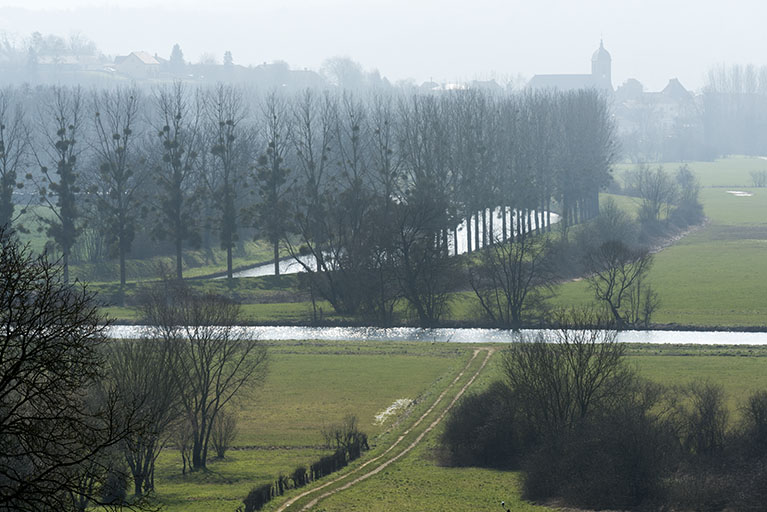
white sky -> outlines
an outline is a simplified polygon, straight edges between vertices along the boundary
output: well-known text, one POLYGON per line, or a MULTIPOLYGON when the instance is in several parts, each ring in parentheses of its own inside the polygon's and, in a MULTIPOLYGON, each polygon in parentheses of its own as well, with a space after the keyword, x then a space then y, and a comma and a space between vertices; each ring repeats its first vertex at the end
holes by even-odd
POLYGON ((167 57, 174 43, 179 42, 187 60, 197 61, 203 53, 213 53, 220 61, 226 49, 232 51, 235 63, 248 65, 285 59, 292 67, 318 69, 325 58, 338 55, 350 56, 368 69, 376 68, 391 80, 405 79, 446 81, 512 77, 520 73, 528 78, 537 73, 589 73, 591 53, 598 47, 600 35, 613 58, 613 83, 616 87, 628 78, 638 78, 648 90, 660 90, 669 78, 678 77, 687 88, 698 89, 711 65, 740 63, 767 64, 767 37, 763 27, 767 14, 767 2, 752 0, 709 1, 703 0, 534 0, 525 1, 454 0, 212 0, 0 0, 0 31, 22 38, 35 31, 65 36, 78 31, 94 41, 106 53, 114 55, 141 49, 167 57))

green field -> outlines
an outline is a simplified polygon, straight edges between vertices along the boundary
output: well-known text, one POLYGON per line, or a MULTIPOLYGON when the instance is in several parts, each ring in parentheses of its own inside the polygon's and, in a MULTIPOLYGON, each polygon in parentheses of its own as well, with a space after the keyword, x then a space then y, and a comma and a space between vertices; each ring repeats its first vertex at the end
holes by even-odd
MULTIPOLYGON (((748 187, 752 185, 751 171, 758 171, 767 170, 767 159, 742 156, 731 156, 726 158, 718 159, 708 162, 668 162, 660 164, 667 171, 673 172, 680 166, 686 164, 697 176, 704 187, 748 187)), ((629 164, 617 164, 615 168, 615 173, 620 180, 623 173, 636 166, 629 164)), ((649 164, 654 167, 659 164, 649 164)))
MULTIPOLYGON (((211 460, 209 472, 182 476, 180 455, 173 449, 165 449, 157 464, 157 499, 168 511, 233 511, 252 487, 271 481, 280 473, 287 474, 299 465, 306 465, 324 453, 319 429, 351 412, 358 416, 362 429, 371 435, 372 449, 358 464, 376 456, 419 416, 440 392, 447 388, 478 346, 446 343, 328 342, 276 342, 270 345, 272 364, 265 384, 245 397, 241 402, 239 436, 224 461, 211 460), (377 426, 373 417, 399 398, 417 399, 417 403, 397 417, 377 426)), ((458 510, 497 511, 502 499, 516 511, 548 510, 522 502, 519 495, 518 473, 474 468, 448 468, 439 466, 435 452, 440 431, 438 426, 413 450, 374 477, 318 503, 316 511, 458 510)), ((728 403, 736 417, 738 404, 752 391, 767 388, 767 349, 758 347, 690 347, 633 345, 629 349, 629 361, 645 376, 668 385, 681 385, 702 378, 723 384, 728 395, 728 403)), ((499 376, 495 355, 471 389, 479 389, 499 376)), ((264 510, 275 510, 283 500, 277 499, 264 510)), ((426 422, 437 416, 438 408, 426 422)))
MULTIPOLYGON (((767 168, 767 159, 734 158, 715 162, 691 163, 690 168, 698 174, 702 184, 701 197, 708 223, 658 253, 649 277, 650 282, 659 295, 661 303, 652 320, 657 323, 712 327, 767 326, 767 189, 755 189, 742 186, 750 181, 749 170, 767 168), (751 196, 740 198, 727 190, 747 191, 751 196)), ((586 282, 580 281, 562 285, 555 301, 558 305, 587 304, 592 300, 586 282)), ((620 205, 630 211, 636 204, 636 199, 620 197, 620 205)), ((667 170, 673 170, 677 164, 665 164, 667 170)))
MULTIPOLYGON (((162 453, 157 466, 157 499, 169 510, 233 510, 253 486, 273 481, 281 473, 290 473, 296 466, 309 464, 329 452, 322 449, 321 428, 342 420, 346 414, 358 416, 361 429, 370 435, 374 443, 392 429, 397 429, 396 418, 391 418, 381 424, 375 423, 375 416, 401 397, 424 402, 440 392, 465 364, 471 354, 471 347, 453 344, 316 342, 302 342, 281 342, 270 347, 271 358, 269 374, 264 385, 248 393, 240 403, 238 434, 234 447, 223 461, 212 461, 210 472, 181 476, 181 455, 175 450, 169 449, 162 453)), ((417 403, 407 413, 406 418, 420 407, 417 403)))

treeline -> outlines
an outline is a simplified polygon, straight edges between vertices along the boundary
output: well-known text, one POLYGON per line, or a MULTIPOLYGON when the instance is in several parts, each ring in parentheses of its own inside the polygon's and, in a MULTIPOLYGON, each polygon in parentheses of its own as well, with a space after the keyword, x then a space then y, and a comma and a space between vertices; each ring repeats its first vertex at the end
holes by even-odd
POLYGON ((702 113, 705 143, 714 156, 731 154, 762 155, 767 154, 767 127, 764 122, 767 112, 767 66, 739 65, 723 66, 711 68, 706 78, 703 96, 702 113))
POLYGON ((635 510, 763 510, 767 492, 765 473, 767 461, 767 393, 756 391, 741 404, 739 421, 731 421, 723 388, 706 381, 679 387, 668 387, 642 379, 624 358, 625 346, 615 340, 616 331, 589 328, 601 319, 585 312, 570 313, 562 317, 563 330, 512 344, 502 355, 503 378, 481 392, 465 397, 449 416, 441 439, 442 459, 445 464, 523 470, 523 497, 537 501, 555 498, 577 508, 635 510))
POLYGON ((561 212, 563 227, 597 215, 599 190, 608 183, 615 150, 613 127, 605 103, 595 91, 497 96, 471 90, 432 95, 369 94, 364 96, 312 90, 297 95, 263 94, 225 85, 204 89, 177 83, 156 89, 150 96, 131 88, 91 91, 74 88, 4 89, 0 94, 0 144, 1 224, 13 223, 28 203, 40 203, 36 218, 62 258, 66 279, 70 261, 119 260, 119 282, 126 282, 126 257, 166 253, 176 258, 175 277, 182 278, 184 249, 217 240, 227 253, 228 276, 232 274, 232 252, 243 236, 258 236, 274 246, 275 273, 282 243, 294 254, 310 254, 317 269, 311 288, 343 313, 365 312, 373 317, 389 318, 394 302, 404 297, 422 323, 434 322, 445 308, 431 292, 423 297, 421 284, 438 292, 443 286, 433 275, 463 238, 469 251, 489 243, 501 223, 504 238, 538 227, 550 230, 552 209, 561 212), (360 284, 376 290, 377 298, 360 297, 360 284), (489 213, 497 207, 503 209, 499 219, 489 213), (457 231, 462 219, 466 224, 462 234, 457 231))

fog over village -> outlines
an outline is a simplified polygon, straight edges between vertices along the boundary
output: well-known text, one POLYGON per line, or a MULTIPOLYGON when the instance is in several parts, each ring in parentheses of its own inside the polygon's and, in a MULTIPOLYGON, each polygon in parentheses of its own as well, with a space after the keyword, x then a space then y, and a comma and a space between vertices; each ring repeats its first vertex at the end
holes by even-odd
POLYGON ((760 2, 558 1, 239 0, 0 0, 0 511, 31 511, 498 511, 748 512, 765 510, 767 499, 767 57, 763 27, 767 6, 760 2))

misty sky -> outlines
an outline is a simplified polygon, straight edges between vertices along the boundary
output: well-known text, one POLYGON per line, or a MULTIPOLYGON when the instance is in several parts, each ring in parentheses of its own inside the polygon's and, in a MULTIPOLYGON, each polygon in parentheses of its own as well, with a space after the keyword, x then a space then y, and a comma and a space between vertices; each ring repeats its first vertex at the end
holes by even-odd
POLYGON ((527 78, 539 73, 589 73, 591 53, 598 47, 600 35, 613 58, 613 86, 617 86, 630 77, 638 78, 648 90, 659 90, 674 76, 690 89, 698 89, 711 65, 740 63, 767 64, 764 23, 767 18, 767 2, 752 0, 721 2, 658 0, 532 0, 528 1, 452 0, 211 0, 0 0, 0 32, 23 38, 35 30, 65 36, 78 31, 96 42, 103 52, 114 55, 141 49, 167 57, 174 43, 179 42, 187 60, 195 63, 204 52, 214 54, 220 62, 226 49, 231 51, 237 64, 257 64, 285 59, 294 68, 318 69, 325 58, 340 55, 358 60, 366 70, 376 68, 393 82, 402 79, 448 81, 497 78, 501 81, 521 74, 527 78))

